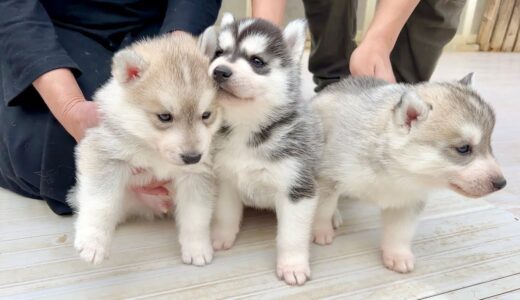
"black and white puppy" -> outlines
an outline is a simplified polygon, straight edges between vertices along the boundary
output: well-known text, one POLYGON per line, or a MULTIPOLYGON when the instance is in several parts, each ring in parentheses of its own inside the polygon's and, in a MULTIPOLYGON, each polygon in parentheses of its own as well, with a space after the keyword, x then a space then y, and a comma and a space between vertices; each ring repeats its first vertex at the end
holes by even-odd
MULTIPOLYGON (((249 19, 235 21, 232 15, 225 13, 221 25, 221 31, 218 37, 216 55, 208 70, 220 87, 220 101, 226 126, 221 131, 221 137, 217 142, 214 166, 219 185, 219 195, 215 210, 212 236, 214 250, 225 249, 232 247, 238 232, 244 205, 265 209, 275 209, 278 221, 277 247, 278 251, 277 274, 289 284, 302 284, 310 277, 309 258, 309 243, 314 214, 317 203, 317 194, 314 174, 322 149, 321 125, 317 117, 300 95, 300 61, 304 49, 306 24, 303 20, 292 21, 282 33, 275 25, 263 20, 249 19)), ((202 40, 210 44, 212 38, 204 36, 202 40)))

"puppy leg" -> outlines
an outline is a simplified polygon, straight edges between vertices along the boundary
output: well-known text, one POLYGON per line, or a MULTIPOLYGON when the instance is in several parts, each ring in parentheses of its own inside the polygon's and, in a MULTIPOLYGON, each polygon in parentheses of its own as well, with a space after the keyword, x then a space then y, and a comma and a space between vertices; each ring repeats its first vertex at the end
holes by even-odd
POLYGON ((341 213, 338 209, 335 209, 334 214, 332 220, 332 224, 334 229, 338 229, 343 223, 343 219, 341 213))
POLYGON ((337 205, 339 194, 332 185, 320 184, 318 204, 313 226, 313 241, 317 244, 324 245, 331 244, 334 238, 334 228, 337 228, 342 222, 341 216, 337 210, 337 205))
POLYGON ((182 259, 184 263, 202 266, 211 262, 213 255, 213 249, 211 245, 210 234, 210 227, 212 211, 215 195, 215 187, 212 178, 199 175, 190 175, 183 178, 176 178, 176 221, 178 228, 180 246, 181 244, 182 259))
POLYGON ((309 253, 311 230, 314 214, 318 200, 317 197, 307 198, 301 198, 294 202, 287 197, 280 197, 276 203, 276 211, 278 222, 277 245, 278 254, 277 269, 277 274, 279 278, 284 280, 288 285, 302 285, 310 276, 309 253))
POLYGON ((415 259, 411 249, 411 244, 415 231, 418 218, 423 206, 422 202, 421 205, 398 208, 389 208, 382 211, 383 230, 382 245, 382 257, 384 265, 389 269, 401 273, 411 272, 414 268, 415 259))
POLYGON ((213 248, 216 250, 223 250, 231 248, 236 238, 237 233, 238 233, 243 211, 243 204, 236 188, 230 183, 225 181, 219 182, 219 192, 214 214, 214 220, 212 234, 213 248))
POLYGON ((127 180, 129 171, 119 164, 105 164, 104 169, 92 170, 82 170, 77 192, 78 215, 75 224, 75 237, 74 246, 83 260, 96 264, 101 262, 109 256, 109 249, 116 226, 123 218, 123 204, 127 180))

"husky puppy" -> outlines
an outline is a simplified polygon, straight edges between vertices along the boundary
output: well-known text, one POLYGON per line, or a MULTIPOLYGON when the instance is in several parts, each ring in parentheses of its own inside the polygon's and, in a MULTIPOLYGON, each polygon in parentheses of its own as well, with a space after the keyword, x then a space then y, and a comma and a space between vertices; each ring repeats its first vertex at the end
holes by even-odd
POLYGON ((226 13, 222 21, 216 56, 209 68, 209 74, 213 76, 220 88, 219 100, 222 107, 225 125, 221 131, 214 162, 219 186, 219 193, 214 215, 212 235, 214 250, 227 249, 232 246, 238 233, 244 205, 264 209, 275 209, 278 222, 277 247, 277 275, 289 284, 303 284, 310 275, 309 260, 309 245, 312 222, 317 201, 317 195, 314 173, 321 150, 321 126, 317 118, 310 109, 310 104, 302 99, 300 93, 300 61, 305 41, 305 22, 301 20, 294 21, 288 25, 282 33, 275 25, 262 20, 246 19, 235 22, 232 15, 226 13))
POLYGON ((429 193, 435 189, 448 188, 467 197, 480 197, 501 189, 507 184, 493 155, 490 143, 495 120, 493 109, 470 87, 471 74, 458 82, 424 83, 415 85, 393 84, 370 78, 349 78, 328 87, 313 99, 313 107, 320 115, 323 122, 325 141, 323 160, 319 168, 318 179, 320 190, 320 204, 317 210, 314 226, 314 241, 319 244, 331 244, 333 237, 333 217, 339 196, 343 195, 375 204, 382 209, 382 256, 384 265, 391 270, 404 273, 412 271, 414 267, 414 256, 411 250, 411 243, 419 214, 429 193))
MULTIPOLYGON (((175 194, 175 217, 178 227, 183 261, 188 264, 203 265, 211 262, 213 253, 210 237, 210 223, 216 190, 210 155, 210 146, 214 133, 218 130, 221 117, 216 102, 217 89, 211 77, 207 75, 209 60, 199 48, 193 36, 167 36, 138 42, 114 55, 112 67, 112 77, 94 96, 102 116, 100 126, 89 130, 76 149, 77 175, 77 185, 70 194, 69 201, 76 209, 78 215, 75 225, 76 232, 74 245, 83 260, 97 264, 107 258, 116 225, 134 216, 151 218, 160 214, 140 200, 130 186, 147 184, 154 178, 161 180, 173 180, 168 189, 175 194), (133 170, 142 170, 137 174, 132 174, 133 170)), ((162 210, 173 205, 162 205, 162 210)))

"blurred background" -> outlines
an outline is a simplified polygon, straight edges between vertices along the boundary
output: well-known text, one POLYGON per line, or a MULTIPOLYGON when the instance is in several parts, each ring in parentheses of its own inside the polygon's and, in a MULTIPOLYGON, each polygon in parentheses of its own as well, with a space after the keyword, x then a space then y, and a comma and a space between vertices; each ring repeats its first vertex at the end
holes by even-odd
MULTIPOLYGON (((481 51, 520 52, 520 0, 467 0, 461 17, 461 21, 456 35, 452 41, 444 48, 449 51, 481 51)), ((358 1, 357 26, 357 41, 361 40, 373 17, 377 0, 368 0, 366 1, 358 1)), ((251 15, 251 0, 224 0, 220 14, 226 12, 230 12, 239 18, 251 15)), ((287 3, 285 17, 285 22, 298 18, 304 18, 304 12, 303 5, 301 0, 286 0, 287 3)))

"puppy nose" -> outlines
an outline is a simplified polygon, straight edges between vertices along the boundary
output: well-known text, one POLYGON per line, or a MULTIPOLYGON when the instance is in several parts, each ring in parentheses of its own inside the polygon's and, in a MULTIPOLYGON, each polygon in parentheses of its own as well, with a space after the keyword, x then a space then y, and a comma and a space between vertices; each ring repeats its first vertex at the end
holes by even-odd
POLYGON ((228 67, 221 65, 215 68, 213 72, 213 77, 216 82, 217 80, 217 83, 221 83, 228 79, 232 75, 232 71, 228 67))
POLYGON ((187 164, 195 164, 199 162, 201 158, 202 155, 198 153, 189 153, 185 154, 182 154, 181 157, 184 163, 187 164))
POLYGON ((492 181, 493 187, 495 191, 499 190, 505 187, 507 183, 506 179, 504 178, 500 178, 492 181))

